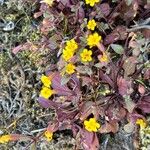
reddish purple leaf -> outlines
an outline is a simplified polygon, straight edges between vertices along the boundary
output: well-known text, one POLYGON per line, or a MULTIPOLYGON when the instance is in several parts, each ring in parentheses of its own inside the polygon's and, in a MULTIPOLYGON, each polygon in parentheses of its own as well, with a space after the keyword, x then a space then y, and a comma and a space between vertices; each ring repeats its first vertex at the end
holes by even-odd
POLYGON ((127 34, 126 27, 124 26, 117 26, 119 27, 115 27, 117 28, 111 32, 113 33, 108 34, 104 40, 104 44, 106 45, 111 44, 119 40, 125 40, 127 36, 127 34))
POLYGON ((150 103, 143 102, 143 103, 137 105, 137 107, 138 107, 145 113, 150 113, 150 103))
POLYGON ((138 101, 137 107, 143 111, 145 113, 150 113, 150 96, 147 96, 143 97, 143 98, 139 103, 138 101))
POLYGON ((142 32, 145 38, 148 39, 150 38, 150 30, 148 29, 143 29, 142 32))
POLYGON ((119 121, 123 119, 126 115, 126 110, 122 107, 120 105, 112 104, 107 108, 106 113, 106 114, 110 121, 111 120, 115 120, 119 121))
POLYGON ((13 48, 12 51, 14 54, 17 54, 21 49, 22 51, 22 47, 24 46, 20 45, 18 46, 13 48))
POLYGON ((96 109, 93 105, 95 104, 91 101, 88 101, 84 103, 80 109, 81 109, 80 116, 80 120, 82 120, 82 121, 86 119, 92 112, 93 111, 93 107, 96 109))
POLYGON ((68 85, 62 85, 61 82, 61 78, 62 78, 60 74, 57 72, 53 73, 51 73, 52 75, 52 88, 55 90, 57 95, 64 96, 70 96, 74 95, 74 92, 70 90, 67 86, 68 85))
POLYGON ((72 125, 71 120, 67 120, 65 119, 61 122, 59 122, 59 130, 61 130, 59 131, 68 129, 71 130, 72 129, 72 125))
POLYGON ((108 3, 104 3, 99 6, 100 10, 103 14, 106 18, 109 14, 110 12, 110 5, 109 7, 108 3))
POLYGON ((51 100, 46 99, 42 97, 39 97, 38 100, 39 103, 42 107, 47 108, 56 109, 60 107, 60 104, 55 102, 51 100))
POLYGON ((131 81, 128 81, 122 77, 120 77, 117 81, 118 88, 119 92, 119 94, 123 96, 129 94, 128 92, 130 91, 131 87, 131 81))
POLYGON ((83 8, 81 7, 79 7, 77 17, 79 22, 82 23, 84 18, 85 18, 85 13, 83 8))
POLYGON ((104 72, 100 70, 99 77, 100 77, 102 81, 107 83, 113 88, 114 88, 114 84, 112 80, 113 79, 109 79, 111 78, 107 75, 103 73, 104 72))
POLYGON ((58 120, 61 122, 65 120, 72 120, 72 122, 75 118, 78 112, 76 109, 69 111, 71 110, 67 110, 67 108, 62 109, 60 108, 56 110, 58 111, 56 112, 57 114, 58 120))
POLYGON ((70 78, 70 83, 73 83, 71 84, 70 84, 72 89, 73 89, 74 95, 75 95, 79 98, 81 95, 80 83, 79 78, 76 77, 76 75, 72 75, 71 80, 70 78))
POLYGON ((84 85, 88 86, 91 86, 93 84, 93 80, 89 77, 83 76, 82 78, 81 76, 82 82, 82 86, 86 86, 84 85))
POLYGON ((143 85, 139 84, 138 88, 138 92, 143 95, 146 91, 145 87, 143 85))
POLYGON ((66 0, 57 0, 58 4, 57 7, 62 11, 66 8, 68 7, 69 9, 71 6, 71 5, 70 1, 66 0))
POLYGON ((111 132, 116 133, 118 131, 119 127, 118 122, 114 120, 113 120, 109 122, 107 122, 103 125, 102 126, 100 129, 100 133, 107 133, 111 132))
POLYGON ((59 122, 57 120, 53 122, 49 122, 47 129, 48 131, 53 132, 57 131, 59 126, 59 122))
POLYGON ((135 72, 136 68, 137 61, 136 57, 131 57, 133 56, 129 57, 124 61, 124 62, 123 66, 122 66, 124 70, 124 76, 128 76, 133 74, 135 72))
POLYGON ((98 150, 100 146, 99 147, 99 143, 96 133, 92 132, 88 132, 87 130, 82 130, 81 133, 82 138, 81 136, 82 140, 81 138, 82 141, 83 147, 85 150, 98 150))
POLYGON ((56 1, 62 4, 62 5, 66 7, 70 7, 71 5, 70 1, 66 0, 58 0, 56 1))
POLYGON ((20 51, 27 50, 33 50, 33 44, 29 42, 26 42, 26 43, 19 45, 13 48, 12 51, 15 55, 16 54, 20 51))
POLYGON ((142 115, 139 114, 135 112, 130 114, 129 113, 129 117, 128 115, 130 121, 134 124, 135 124, 136 120, 140 118, 145 120, 145 117, 142 115))
POLYGON ((150 69, 147 69, 144 74, 144 79, 150 79, 150 69))
POLYGON ((150 95, 146 96, 145 95, 142 99, 142 101, 149 102, 150 104, 150 95))
POLYGON ((125 1, 124 2, 123 4, 122 2, 122 7, 119 7, 121 8, 117 11, 121 13, 121 15, 120 15, 124 21, 129 22, 134 19, 138 11, 139 5, 139 0, 132 0, 131 5, 127 5, 125 1))
POLYGON ((38 17, 42 16, 42 12, 37 12, 35 13, 34 14, 34 18, 38 18, 38 17))
POLYGON ((31 136, 28 136, 20 134, 10 134, 12 142, 13 141, 19 141, 19 140, 23 141, 27 141, 32 140, 31 136))

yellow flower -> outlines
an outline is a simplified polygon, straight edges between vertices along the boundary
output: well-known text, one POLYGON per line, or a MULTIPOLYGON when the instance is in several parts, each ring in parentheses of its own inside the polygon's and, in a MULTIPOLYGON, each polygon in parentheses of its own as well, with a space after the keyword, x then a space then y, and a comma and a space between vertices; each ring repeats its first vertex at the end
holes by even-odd
POLYGON ((74 39, 72 39, 66 42, 66 46, 63 50, 63 52, 62 56, 66 62, 67 61, 70 60, 73 56, 75 52, 75 51, 78 47, 78 46, 74 39))
POLYGON ((49 5, 49 6, 53 6, 52 5, 54 1, 55 0, 43 0, 41 1, 49 5))
POLYGON ((44 134, 47 140, 47 141, 51 141, 53 137, 53 133, 47 130, 47 132, 46 130, 44 134))
POLYGON ((92 56, 91 58, 92 52, 91 50, 83 49, 82 53, 80 53, 81 59, 83 62, 92 61, 92 56))
POLYGON ((70 60, 72 58, 74 54, 75 53, 67 49, 64 49, 63 52, 62 56, 64 59, 66 61, 70 60))
POLYGON ((94 19, 91 20, 90 19, 87 25, 87 28, 90 30, 94 30, 96 26, 96 23, 94 19))
POLYGON ((88 36, 87 41, 87 42, 90 47, 90 48, 97 45, 100 41, 101 40, 101 36, 97 33, 95 31, 95 33, 88 36))
POLYGON ((51 81, 50 77, 48 77, 44 75, 42 75, 41 78, 41 80, 44 85, 44 86, 49 87, 50 87, 51 83, 51 81))
POLYGON ((108 62, 109 61, 108 57, 104 51, 103 54, 99 59, 101 62, 108 62))
POLYGON ((75 50, 79 47, 78 46, 74 39, 72 39, 66 42, 66 46, 65 49, 69 51, 72 51, 74 54, 75 50))
POLYGON ((52 94, 56 93, 54 92, 55 91, 47 87, 43 87, 40 93, 40 96, 46 99, 47 99, 52 96, 52 94))
POLYGON ((67 65, 65 69, 66 69, 66 73, 71 74, 73 74, 75 71, 75 65, 74 65, 70 63, 68 64, 67 65))
POLYGON ((0 143, 6 143, 10 141, 11 139, 11 135, 4 135, 0 137, 0 143))
POLYGON ((136 122, 136 124, 140 126, 140 129, 145 129, 147 125, 145 121, 142 119, 137 119, 136 122))
POLYGON ((100 2, 100 0, 99 0, 85 0, 86 4, 89 4, 92 8, 95 4, 96 3, 100 2))
POLYGON ((89 132, 93 132, 91 131, 96 132, 98 132, 96 131, 100 128, 100 124, 98 122, 97 123, 95 118, 90 118, 89 121, 85 120, 84 123, 85 129, 89 131, 89 132))

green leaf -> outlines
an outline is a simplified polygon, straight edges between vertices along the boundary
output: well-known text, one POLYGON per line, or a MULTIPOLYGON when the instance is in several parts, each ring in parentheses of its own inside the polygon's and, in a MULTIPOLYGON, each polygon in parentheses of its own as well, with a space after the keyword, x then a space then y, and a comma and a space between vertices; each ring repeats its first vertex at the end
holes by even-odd
POLYGON ((128 95, 124 96, 125 104, 126 104, 126 108, 130 114, 131 113, 132 113, 136 105, 135 104, 132 100, 129 95, 127 96, 128 95))
POLYGON ((131 5, 133 0, 125 0, 127 5, 130 6, 131 5))
POLYGON ((80 74, 85 74, 92 75, 93 73, 92 69, 88 66, 77 66, 76 68, 77 72, 82 73, 80 74))
POLYGON ((120 45, 116 44, 112 44, 110 45, 113 50, 118 54, 123 54, 124 48, 120 45))
POLYGON ((61 79, 61 85, 64 85, 68 83, 71 77, 72 76, 63 76, 61 79))
POLYGON ((103 66, 103 64, 101 63, 96 63, 94 66, 98 68, 102 68, 103 66))
POLYGON ((131 122, 130 122, 124 126, 124 128, 125 132, 130 133, 132 133, 134 130, 135 125, 131 122))

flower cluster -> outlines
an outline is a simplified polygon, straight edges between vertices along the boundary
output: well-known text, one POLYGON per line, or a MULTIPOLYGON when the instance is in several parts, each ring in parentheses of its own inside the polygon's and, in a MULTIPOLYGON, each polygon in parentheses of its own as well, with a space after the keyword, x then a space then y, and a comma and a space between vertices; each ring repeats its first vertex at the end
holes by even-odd
POLYGON ((0 143, 5 143, 9 142, 12 138, 11 139, 11 135, 4 135, 0 137, 0 143))
MULTIPOLYGON (((62 76, 64 73, 65 72, 70 75, 74 73, 76 68, 77 67, 73 64, 72 60, 74 60, 72 59, 75 53, 76 53, 77 56, 78 54, 78 52, 81 60, 81 62, 85 63, 83 62, 88 62, 92 61, 92 54, 93 54, 92 50, 88 50, 87 48, 83 48, 83 50, 79 51, 77 51, 78 47, 79 47, 75 40, 73 39, 67 41, 62 53, 62 57, 64 61, 68 64, 65 65, 65 70, 66 71, 62 72, 62 76)), ((91 34, 87 37, 87 46, 89 46, 91 48, 98 45, 101 39, 101 37, 96 31, 95 33, 91 34)), ((94 30, 97 24, 96 23, 94 19, 91 20, 90 19, 87 25, 87 28, 90 30, 94 30)), ((75 59, 79 57, 78 56, 73 58, 75 58, 75 59)))
MULTIPOLYGON (((87 42, 90 48, 94 47, 92 46, 97 46, 101 40, 102 39, 100 35, 97 35, 99 34, 95 32, 94 34, 90 34, 87 39, 87 42)), ((109 61, 109 60, 107 55, 104 51, 101 56, 100 54, 98 57, 100 62, 104 63, 108 63, 109 61)), ((87 25, 87 27, 88 29, 93 31, 97 25, 94 19, 91 20, 90 19, 87 25)))
MULTIPOLYGON (((72 75, 77 69, 76 65, 82 63, 87 63, 92 61, 92 58, 93 52, 91 48, 92 48, 98 45, 101 40, 101 36, 96 32, 92 33, 88 32, 90 33, 86 39, 86 43, 84 47, 83 47, 73 39, 66 41, 64 48, 63 47, 61 58, 62 58, 60 62, 63 62, 61 67, 60 68, 62 77, 65 73, 68 75, 72 75)), ((43 75, 42 74, 41 80, 44 86, 43 87, 39 95, 47 99, 52 96, 55 92, 55 91, 50 88, 52 83, 51 80, 53 78, 43 75)), ((90 118, 89 120, 85 120, 84 123, 85 129, 90 132, 97 132, 100 127, 100 125, 96 120, 95 118, 90 118)), ((97 25, 96 21, 93 19, 92 19, 88 21, 87 25, 87 29, 93 31, 94 31, 97 25)), ((53 134, 53 133, 47 130, 46 130, 44 134, 47 140, 50 141, 52 140, 53 134)), ((99 2, 99 0, 86 0, 86 4, 89 4, 90 6, 94 6, 95 3, 99 2)), ((107 56, 104 52, 101 59, 101 63, 102 62, 107 60, 107 56)))
POLYGON ((51 84, 51 77, 48 77, 44 75, 42 75, 41 80, 41 81, 43 84, 44 85, 41 90, 40 95, 42 97, 46 99, 50 98, 52 95, 53 94, 56 92, 50 88, 51 84))
POLYGON ((90 132, 97 132, 100 127, 100 125, 96 120, 95 118, 90 118, 89 121, 85 120, 84 123, 85 129, 90 132))
POLYGON ((100 0, 99 0, 85 0, 86 4, 89 4, 92 8, 95 4, 96 3, 100 2, 100 0))
POLYGON ((74 39, 72 39, 66 42, 66 46, 63 50, 63 52, 62 56, 66 62, 67 61, 68 61, 72 58, 78 47, 78 46, 74 39))

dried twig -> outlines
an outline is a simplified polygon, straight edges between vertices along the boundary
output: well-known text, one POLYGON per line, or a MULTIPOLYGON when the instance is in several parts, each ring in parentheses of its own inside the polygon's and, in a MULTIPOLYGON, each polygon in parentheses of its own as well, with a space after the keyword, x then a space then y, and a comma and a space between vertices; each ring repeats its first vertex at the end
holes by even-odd
POLYGON ((146 20, 141 23, 137 24, 133 26, 132 27, 131 29, 127 29, 127 32, 132 32, 143 29, 149 29, 150 31, 150 18, 147 18, 146 20))
POLYGON ((149 29, 150 31, 150 25, 142 25, 144 26, 139 26, 129 29, 127 29, 127 32, 132 32, 143 29, 149 29))

